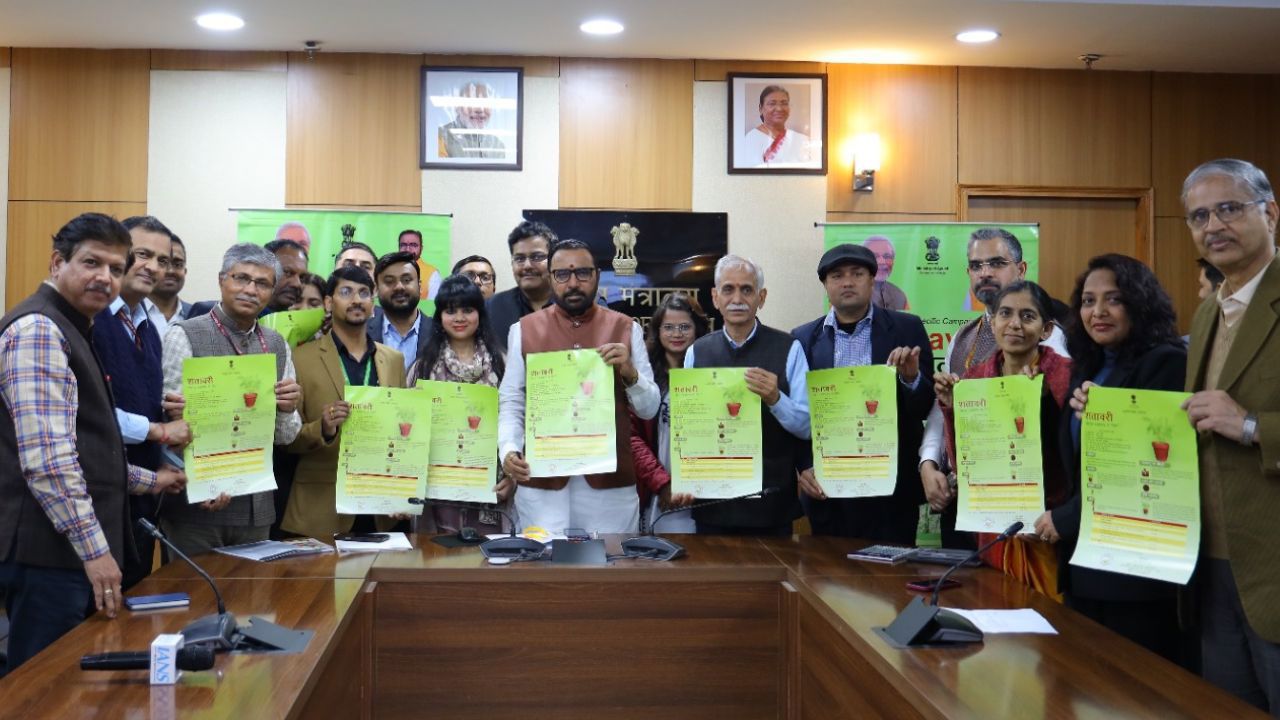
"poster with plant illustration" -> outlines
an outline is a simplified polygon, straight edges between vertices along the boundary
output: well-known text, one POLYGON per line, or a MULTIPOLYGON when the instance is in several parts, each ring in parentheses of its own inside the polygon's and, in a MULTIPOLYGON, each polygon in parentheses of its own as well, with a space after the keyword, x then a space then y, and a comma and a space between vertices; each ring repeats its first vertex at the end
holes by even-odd
POLYGON ((700 499, 729 498, 760 491, 763 486, 761 403, 759 396, 750 391, 745 381, 745 368, 701 368, 697 369, 674 369, 670 371, 672 493, 690 493, 700 499))
POLYGON ((427 498, 443 500, 490 503, 497 502, 494 490, 497 467, 497 437, 498 393, 496 388, 483 385, 434 381, 419 379, 416 386, 429 396, 432 407, 432 427, 430 456, 427 472, 427 498))
POLYGON ((897 482, 898 466, 898 419, 896 397, 896 369, 885 364, 816 370, 807 373, 815 476, 828 498, 884 496, 893 494, 897 482))
POLYGON ((999 533, 1015 521, 1023 521, 1026 534, 1032 532, 1035 520, 1044 511, 1043 472, 1040 408, 1044 376, 1034 377, 1016 376, 961 380, 954 388, 954 415, 957 462, 957 530, 999 533))
POLYGON ((596 349, 578 349, 529 354, 526 358, 526 386, 525 453, 533 477, 552 477, 616 472, 617 463, 614 370, 605 364, 596 349))

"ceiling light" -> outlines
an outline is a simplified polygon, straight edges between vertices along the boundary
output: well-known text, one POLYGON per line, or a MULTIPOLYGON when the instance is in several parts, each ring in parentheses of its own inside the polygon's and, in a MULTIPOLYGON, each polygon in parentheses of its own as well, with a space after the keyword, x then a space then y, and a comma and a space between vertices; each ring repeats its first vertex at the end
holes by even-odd
POLYGON ((199 26, 206 29, 218 31, 229 31, 241 29, 245 24, 244 20, 238 16, 227 13, 206 13, 197 17, 196 21, 199 26))
POLYGON ((580 30, 588 34, 601 35, 611 35, 620 33, 624 30, 624 26, 619 22, 613 20, 603 19, 597 19, 584 22, 580 25, 580 30))
POLYGON ((974 44, 991 42, 997 39, 1001 35, 997 31, 985 29, 979 29, 961 32, 956 35, 956 39, 961 42, 974 44))

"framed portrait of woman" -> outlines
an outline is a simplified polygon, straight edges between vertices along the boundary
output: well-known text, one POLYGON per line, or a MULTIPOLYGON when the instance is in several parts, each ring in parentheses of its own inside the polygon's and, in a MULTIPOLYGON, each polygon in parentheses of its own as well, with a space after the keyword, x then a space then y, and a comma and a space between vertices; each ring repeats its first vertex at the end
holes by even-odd
POLYGON ((420 168, 520 170, 522 166, 523 69, 517 68, 462 67, 422 67, 421 155, 420 168))
POLYGON ((760 74, 728 73, 728 173, 733 174, 802 174, 825 175, 827 171, 826 147, 827 133, 827 74, 760 74))

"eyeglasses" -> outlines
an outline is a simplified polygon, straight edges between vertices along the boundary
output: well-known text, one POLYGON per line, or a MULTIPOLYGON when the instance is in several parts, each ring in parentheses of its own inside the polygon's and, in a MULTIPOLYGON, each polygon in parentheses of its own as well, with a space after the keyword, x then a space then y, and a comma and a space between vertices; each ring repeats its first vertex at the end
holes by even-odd
POLYGON ((1244 203, 1233 201, 1227 201, 1219 203, 1209 208, 1198 208, 1190 212, 1186 217, 1187 225, 1194 229, 1202 229, 1208 224, 1211 214, 1216 216, 1220 222, 1227 224, 1240 219, 1247 208, 1253 205, 1266 203, 1268 201, 1263 199, 1244 203))
POLYGON ((692 332, 694 328, 693 324, 687 323, 673 324, 665 323, 660 326, 661 333, 673 335, 686 335, 692 332))
POLYGON ((231 283, 233 289, 239 289, 244 288, 249 285, 253 285, 259 293, 268 293, 273 291, 274 287, 274 283, 261 279, 255 279, 243 273, 234 273, 226 276, 231 283))
POLYGON ((1011 265, 1013 261, 1003 258, 996 257, 985 261, 977 260, 968 261, 968 270, 971 272, 981 272, 984 268, 988 268, 994 271, 999 271, 1011 265))
POLYGON ((465 271, 461 274, 474 283, 482 285, 488 285, 493 283, 494 279, 494 274, 485 272, 465 271))
POLYGON ((334 295, 343 299, 347 299, 354 295, 363 300, 371 299, 372 293, 369 289, 364 287, 356 288, 349 286, 344 286, 334 290, 334 295))
POLYGON ((527 255, 512 255, 512 265, 519 266, 527 263, 534 264, 541 264, 546 262, 549 254, 538 252, 527 255))
POLYGON ((571 276, 576 278, 580 282, 585 282, 591 279, 594 275, 596 269, 592 267, 584 267, 582 268, 553 270, 551 273, 552 277, 556 283, 563 284, 568 282, 571 276))

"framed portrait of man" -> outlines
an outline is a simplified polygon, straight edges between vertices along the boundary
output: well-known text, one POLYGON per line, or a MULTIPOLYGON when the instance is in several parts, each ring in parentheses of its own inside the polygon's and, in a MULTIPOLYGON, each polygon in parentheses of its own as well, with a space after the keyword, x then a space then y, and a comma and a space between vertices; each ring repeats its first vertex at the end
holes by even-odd
POLYGON ((733 174, 802 174, 825 175, 827 171, 826 147, 827 131, 827 74, 759 74, 729 73, 728 78, 728 173, 733 174))
POLYGON ((453 67, 423 66, 422 71, 421 149, 420 168, 518 170, 522 169, 523 70, 519 68, 453 67))

